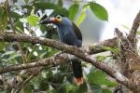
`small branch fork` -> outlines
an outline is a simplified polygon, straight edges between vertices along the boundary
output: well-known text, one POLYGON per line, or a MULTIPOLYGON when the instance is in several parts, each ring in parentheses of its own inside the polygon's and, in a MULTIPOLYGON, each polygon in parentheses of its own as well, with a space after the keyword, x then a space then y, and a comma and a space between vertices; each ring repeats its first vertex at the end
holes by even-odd
POLYGON ((121 62, 122 70, 121 68, 123 75, 125 75, 131 82, 132 80, 133 84, 130 89, 134 92, 132 93, 139 93, 140 91, 140 79, 139 81, 140 77, 140 59, 138 54, 137 51, 136 47, 137 43, 136 36, 137 30, 139 26, 140 22, 140 12, 139 12, 134 20, 132 27, 128 36, 124 36, 121 31, 118 31, 120 30, 116 28, 115 31, 117 35, 121 42, 120 41, 120 45, 121 55, 123 55, 123 59, 122 57, 118 57, 119 59, 117 60, 121 59, 120 62, 121 60, 120 64, 121 62))
MULTIPOLYGON (((49 39, 45 39, 36 37, 26 36, 28 35, 14 34, 4 34, 0 36, 0 41, 3 42, 11 42, 15 41, 27 43, 39 44, 49 46, 65 52, 76 56, 77 57, 85 61, 90 63, 99 69, 100 69, 105 72, 110 76, 112 77, 118 82, 124 85, 128 88, 134 91, 135 88, 137 88, 137 84, 135 84, 132 80, 131 82, 131 78, 127 77, 127 75, 123 75, 119 72, 111 68, 105 64, 105 63, 95 59, 90 56, 90 54, 92 54, 107 51, 102 47, 104 46, 108 46, 113 48, 116 47, 117 43, 117 38, 110 39, 97 44, 92 46, 88 46, 85 48, 81 47, 83 48, 80 49, 76 47, 67 45, 54 40, 49 39)), ((38 61, 34 62, 26 63, 28 64, 23 64, 12 66, 11 66, 0 68, 0 74, 6 73, 7 72, 20 70, 33 68, 37 67, 41 66, 40 67, 48 65, 54 65, 53 61, 54 57, 49 57, 51 58, 42 59, 38 61)), ((139 25, 139 20, 140 20, 139 16, 140 14, 139 12, 135 20, 134 21, 132 28, 129 35, 128 36, 129 41, 133 42, 136 35, 136 31, 139 25)), ((59 65, 66 62, 68 58, 65 54, 60 55, 62 56, 57 57, 56 64, 57 65, 59 65)), ((124 39, 124 37, 121 38, 124 39)), ((137 93, 139 92, 134 92, 137 93)), ((125 51, 127 51, 126 49, 125 51)), ((129 57, 128 55, 127 57, 129 57)))

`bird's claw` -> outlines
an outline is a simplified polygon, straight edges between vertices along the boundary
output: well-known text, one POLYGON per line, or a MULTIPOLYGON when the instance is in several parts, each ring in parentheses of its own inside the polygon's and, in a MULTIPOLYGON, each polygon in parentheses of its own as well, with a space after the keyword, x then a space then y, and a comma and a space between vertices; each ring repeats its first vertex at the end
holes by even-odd
POLYGON ((59 52, 54 55, 53 60, 53 64, 54 62, 53 66, 56 66, 57 65, 57 61, 56 61, 59 56, 65 52, 63 51, 61 52, 59 52))

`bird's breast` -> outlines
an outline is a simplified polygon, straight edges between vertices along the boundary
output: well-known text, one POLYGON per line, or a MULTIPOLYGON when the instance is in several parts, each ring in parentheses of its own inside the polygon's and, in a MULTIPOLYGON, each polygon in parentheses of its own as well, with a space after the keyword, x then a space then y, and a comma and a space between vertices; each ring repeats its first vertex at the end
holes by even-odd
MULTIPOLYGON (((59 27, 58 32, 59 37, 61 41, 62 42, 69 45, 73 45, 77 46, 77 42, 79 42, 79 41, 75 34, 73 29, 69 27, 59 27)), ((78 45, 79 47, 79 44, 78 45)))
POLYGON ((60 40, 64 43, 71 45, 72 45, 74 40, 72 38, 70 34, 71 33, 64 32, 64 34, 60 36, 60 40))

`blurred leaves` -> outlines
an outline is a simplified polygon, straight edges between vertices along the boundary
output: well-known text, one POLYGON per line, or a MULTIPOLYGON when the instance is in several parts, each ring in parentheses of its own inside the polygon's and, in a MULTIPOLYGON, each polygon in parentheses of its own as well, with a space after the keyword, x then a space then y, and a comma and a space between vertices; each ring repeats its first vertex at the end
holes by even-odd
POLYGON ((39 21, 39 18, 35 15, 31 15, 27 17, 27 20, 31 26, 37 26, 39 21))
POLYGON ((34 6, 42 10, 49 9, 57 9, 58 6, 54 5, 56 4, 48 3, 34 3, 34 6))
POLYGON ((0 16, 3 16, 5 11, 4 10, 1 6, 0 8, 0 16))
POLYGON ((2 34, 7 25, 8 21, 8 17, 7 8, 7 3, 5 1, 4 3, 0 3, 0 34, 2 34))
POLYGON ((121 51, 117 48, 114 48, 103 46, 104 49, 112 52, 115 54, 119 53, 121 51))
POLYGON ((86 14, 85 10, 83 10, 78 18, 77 17, 76 23, 78 26, 83 22, 86 16, 86 14))
POLYGON ((74 20, 75 17, 79 9, 79 4, 75 3, 77 4, 74 4, 71 6, 70 7, 68 11, 69 11, 69 19, 74 20))
POLYGON ((69 14, 68 10, 65 8, 58 8, 56 9, 52 12, 50 16, 54 16, 59 15, 66 16, 66 18, 69 14))
POLYGON ((113 87, 117 84, 112 82, 108 79, 107 80, 106 74, 100 70, 94 70, 93 72, 92 70, 88 76, 88 81, 93 84, 100 85, 105 85, 109 87, 113 87))
POLYGON ((58 6, 64 7, 63 6, 63 1, 62 0, 58 0, 58 6))
POLYGON ((97 69, 91 69, 89 74, 87 75, 88 81, 91 86, 92 87, 94 92, 97 93, 111 93, 111 88, 115 87, 116 85, 116 83, 112 81, 110 81, 106 74, 102 71, 97 69))

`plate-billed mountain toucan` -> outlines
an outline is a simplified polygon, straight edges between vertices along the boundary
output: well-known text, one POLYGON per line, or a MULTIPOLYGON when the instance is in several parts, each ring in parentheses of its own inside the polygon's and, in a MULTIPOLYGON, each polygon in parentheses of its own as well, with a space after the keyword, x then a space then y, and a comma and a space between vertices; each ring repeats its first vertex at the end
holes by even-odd
MULTIPOLYGON (((57 30, 60 41, 66 44, 71 45, 78 47, 81 47, 82 45, 82 35, 78 27, 66 17, 63 17, 59 15, 58 15, 54 17, 49 17, 40 21, 41 24, 47 24, 52 23, 56 25, 57 26, 57 30)), ((75 81, 78 85, 83 84, 83 77, 82 70, 81 61, 77 59, 73 59, 72 62, 72 67, 75 79, 74 79, 75 81)))

